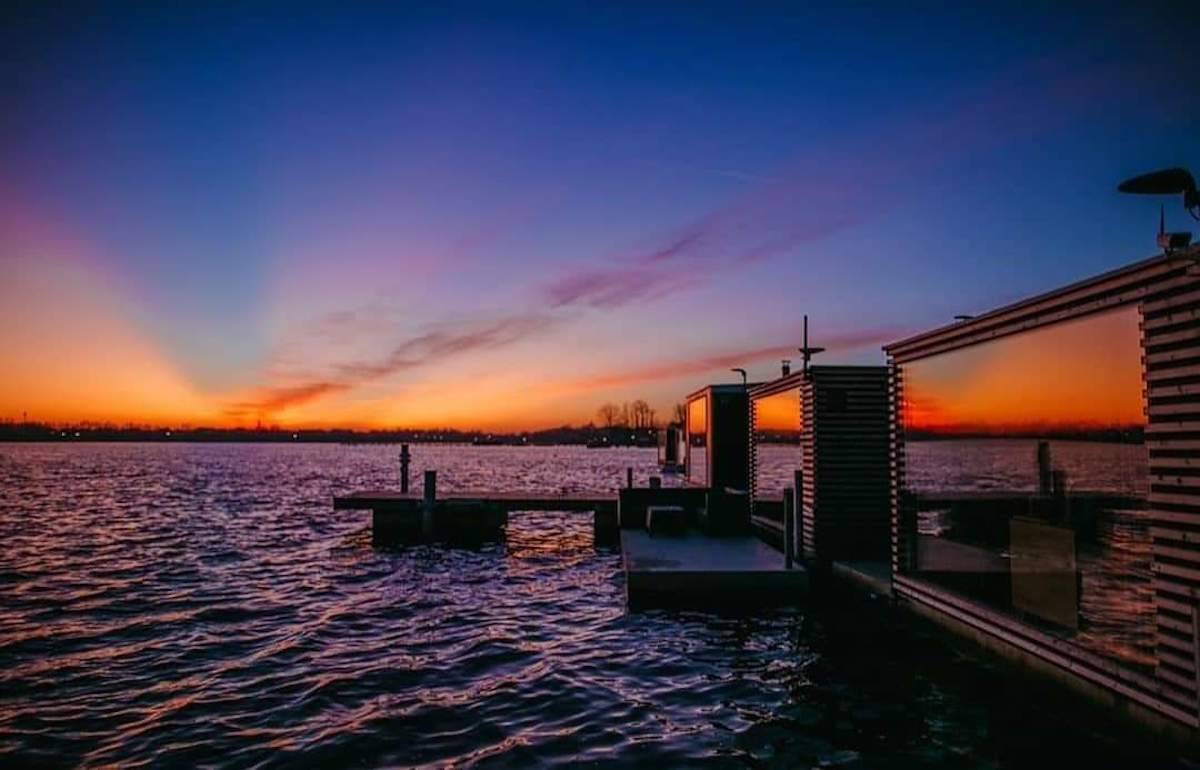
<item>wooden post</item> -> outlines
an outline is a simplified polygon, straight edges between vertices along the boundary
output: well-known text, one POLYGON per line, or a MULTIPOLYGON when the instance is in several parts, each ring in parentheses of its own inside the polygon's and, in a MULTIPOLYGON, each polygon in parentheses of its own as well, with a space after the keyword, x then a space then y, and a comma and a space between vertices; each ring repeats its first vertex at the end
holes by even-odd
POLYGON ((657 489, 661 488, 662 482, 661 477, 655 476, 651 476, 649 479, 649 487, 652 489, 657 489))
POLYGON ((433 534, 433 513, 436 502, 436 470, 425 470, 424 475, 424 500, 422 510, 422 524, 423 532, 426 538, 431 538, 433 534))
POLYGON ((1053 484, 1050 449, 1048 441, 1039 441, 1037 447, 1037 457, 1039 488, 1040 495, 1051 495, 1053 484))
POLYGON ((400 453, 401 493, 406 495, 409 491, 409 475, 410 453, 408 444, 402 444, 400 453))
POLYGON ((792 488, 785 488, 783 505, 784 523, 784 543, 785 569, 791 569, 794 561, 795 521, 795 496, 792 488))
POLYGON ((633 488, 633 467, 627 467, 626 472, 626 488, 633 488))

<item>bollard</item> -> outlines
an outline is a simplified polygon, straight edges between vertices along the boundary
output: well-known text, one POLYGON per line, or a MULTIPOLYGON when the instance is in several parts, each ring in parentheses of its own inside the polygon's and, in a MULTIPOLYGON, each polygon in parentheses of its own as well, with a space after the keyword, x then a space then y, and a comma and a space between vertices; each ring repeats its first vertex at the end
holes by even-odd
POLYGON ((1038 469, 1039 491, 1041 495, 1050 495, 1053 488, 1050 447, 1048 442, 1043 440, 1038 442, 1037 449, 1037 463, 1038 469))
POLYGON ((433 513, 436 502, 436 470, 425 470, 424 475, 424 500, 422 508, 422 524, 423 532, 426 538, 432 538, 433 532, 433 513))
POLYGON ((627 467, 626 472, 626 488, 633 488, 633 467, 627 467))
POLYGON ((401 493, 406 495, 409 491, 409 475, 410 453, 408 444, 402 444, 400 453, 401 493))
POLYGON ((661 477, 655 476, 651 476, 649 479, 649 487, 652 489, 659 489, 662 485, 662 481, 661 477))

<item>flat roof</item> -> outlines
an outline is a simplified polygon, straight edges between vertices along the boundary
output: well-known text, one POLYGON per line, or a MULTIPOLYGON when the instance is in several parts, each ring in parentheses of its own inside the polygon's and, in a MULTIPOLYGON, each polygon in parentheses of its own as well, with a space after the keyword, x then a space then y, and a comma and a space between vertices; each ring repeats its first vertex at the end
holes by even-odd
MULTIPOLYGON (((805 378, 805 372, 801 370, 779 378, 752 386, 749 394, 751 398, 761 397, 792 388, 802 382, 805 378)), ((886 372, 886 367, 881 365, 810 365, 809 372, 814 375, 825 374, 868 372, 886 372)))
POLYGON ((710 392, 740 392, 744 390, 748 391, 758 386, 762 383, 751 382, 744 385, 741 383, 734 383, 712 384, 704 386, 685 396, 685 400, 690 401, 703 395, 707 395, 710 392))

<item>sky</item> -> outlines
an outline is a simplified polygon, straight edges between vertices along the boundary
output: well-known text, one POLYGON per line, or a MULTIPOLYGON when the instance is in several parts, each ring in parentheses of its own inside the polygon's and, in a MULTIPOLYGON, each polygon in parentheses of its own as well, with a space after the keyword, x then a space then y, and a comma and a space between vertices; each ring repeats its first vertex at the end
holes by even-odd
MULTIPOLYGON (((6 3, 0 19, 0 391, 0 419, 188 425, 248 425, 526 429, 592 420, 603 402, 646 399, 661 414, 704 383, 736 380, 729 367, 746 367, 752 380, 771 379, 799 345, 803 314, 826 363, 881 363, 883 343, 1153 254, 1159 201, 1116 194, 1121 178, 1171 164, 1200 169, 1200 104, 1189 46, 1199 30, 1196 4, 943 4, 685 4, 247 4, 6 3)), ((1168 201, 1168 224, 1186 227, 1178 201, 1168 201)))

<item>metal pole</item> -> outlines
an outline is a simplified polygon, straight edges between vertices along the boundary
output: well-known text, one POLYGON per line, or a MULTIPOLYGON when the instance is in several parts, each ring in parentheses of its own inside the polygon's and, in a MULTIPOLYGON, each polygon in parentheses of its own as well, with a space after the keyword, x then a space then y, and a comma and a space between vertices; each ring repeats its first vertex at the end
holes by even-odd
POLYGON ((433 513, 436 502, 436 489, 437 483, 436 478, 437 474, 436 470, 425 470, 424 475, 424 485, 423 489, 424 497, 422 513, 422 524, 424 535, 428 538, 433 536, 433 513))
POLYGON ((794 502, 795 498, 791 489, 785 489, 783 510, 784 516, 784 543, 785 569, 793 568, 794 556, 795 512, 794 502))
POLYGON ((409 469, 411 457, 408 444, 402 444, 400 453, 401 493, 406 495, 409 491, 409 469))
POLYGON ((803 470, 795 470, 793 479, 794 485, 794 507, 796 521, 795 530, 795 537, 796 543, 794 547, 794 552, 802 557, 804 553, 803 503, 804 503, 803 480, 803 470))
POLYGON ((626 472, 626 488, 633 488, 633 467, 627 467, 626 472))

